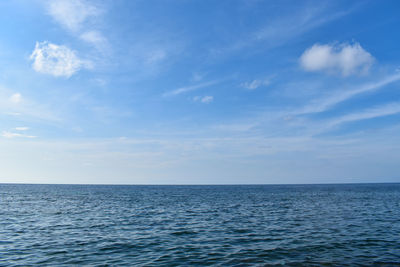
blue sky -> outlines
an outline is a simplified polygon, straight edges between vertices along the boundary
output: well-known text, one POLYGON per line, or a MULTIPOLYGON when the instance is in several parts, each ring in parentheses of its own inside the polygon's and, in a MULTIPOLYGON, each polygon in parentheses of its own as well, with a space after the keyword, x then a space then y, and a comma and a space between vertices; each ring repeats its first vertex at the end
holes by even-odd
POLYGON ((180 184, 400 182, 400 24, 400 5, 398 1, 262 1, 255 0, 200 1, 133 1, 33 0, 0 1, 0 158, 0 182, 65 183, 180 184))

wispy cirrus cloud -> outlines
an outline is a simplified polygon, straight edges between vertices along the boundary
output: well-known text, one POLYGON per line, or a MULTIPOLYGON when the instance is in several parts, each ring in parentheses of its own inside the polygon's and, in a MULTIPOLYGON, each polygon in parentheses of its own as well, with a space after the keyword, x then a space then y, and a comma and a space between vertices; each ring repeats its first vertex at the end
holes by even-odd
POLYGON ((47 2, 47 7, 48 13, 52 16, 54 20, 60 24, 66 29, 70 31, 74 32, 78 31, 82 29, 84 23, 89 19, 97 16, 102 13, 100 9, 86 1, 82 0, 52 0, 47 2))
POLYGON ((24 134, 13 132, 7 131, 3 131, 1 135, 3 136, 1 137, 8 138, 36 138, 36 136, 24 134))
POLYGON ((20 131, 25 131, 29 130, 29 127, 15 127, 15 130, 20 131))
POLYGON ((362 111, 349 114, 343 116, 338 118, 334 119, 327 124, 330 126, 334 126, 345 123, 355 121, 370 119, 387 116, 392 115, 394 115, 400 113, 400 102, 396 102, 394 103, 390 103, 380 106, 367 109, 362 111))
POLYGON ((280 46, 288 42, 324 25, 348 15, 354 11, 357 8, 354 6, 345 10, 340 10, 335 12, 331 12, 330 7, 323 4, 317 5, 314 2, 313 6, 305 5, 296 10, 296 12, 285 13, 278 18, 270 20, 257 30, 249 33, 225 48, 212 50, 212 54, 216 54, 233 52, 257 45, 263 44, 264 49, 268 49, 280 46))
POLYGON ((386 104, 365 109, 350 113, 340 116, 329 119, 326 119, 321 121, 305 120, 304 122, 294 126, 300 128, 304 128, 304 132, 309 136, 315 136, 321 134, 327 133, 336 128, 344 124, 349 123, 366 120, 379 118, 389 116, 400 114, 400 102, 394 102, 386 104))
POLYGON ((300 136, 313 137, 320 134, 329 132, 336 127, 346 123, 351 123, 356 121, 383 117, 400 113, 400 103, 389 103, 375 107, 371 107, 341 116, 335 116, 328 119, 321 120, 308 115, 315 113, 321 113, 333 109, 336 105, 363 94, 369 93, 384 89, 389 85, 400 81, 400 72, 395 73, 368 83, 347 88, 340 88, 327 95, 313 99, 297 107, 293 107, 286 109, 280 106, 280 109, 270 108, 261 112, 255 112, 249 117, 240 119, 231 123, 224 124, 223 127, 215 127, 225 134, 233 133, 243 135, 256 136, 263 132, 265 128, 269 130, 264 133, 270 136, 284 136, 293 137, 300 136))
POLYGON ((359 43, 355 43, 353 44, 336 44, 332 45, 328 44, 323 45, 319 44, 315 44, 301 55, 300 60, 300 65, 304 70, 312 72, 318 72, 339 73, 344 76, 348 76, 354 74, 365 73, 368 71, 374 60, 371 54, 363 49, 359 43))
MULTIPOLYGON (((17 93, 13 90, 7 88, 0 85, 0 114, 16 117, 17 115, 19 121, 32 120, 39 121, 58 121, 61 119, 55 115, 54 110, 49 108, 47 105, 32 100, 21 93, 17 93)), ((21 126, 12 130, 21 131, 25 128, 21 126)))
POLYGON ((291 113, 297 115, 313 113, 322 112, 340 103, 352 98, 356 96, 364 93, 371 92, 379 90, 392 83, 396 82, 400 80, 400 73, 398 72, 388 76, 378 81, 368 83, 351 89, 345 90, 341 89, 341 90, 327 97, 314 100, 309 104, 302 108, 291 113))
POLYGON ((91 62, 87 60, 83 60, 79 58, 74 50, 72 50, 66 46, 53 44, 54 43, 44 42, 37 42, 35 48, 30 57, 33 62, 32 66, 35 71, 40 73, 47 74, 57 77, 64 77, 68 78, 77 72, 81 69, 86 68, 91 68, 91 62))
POLYGON ((98 50, 104 53, 107 53, 105 52, 109 51, 110 46, 108 41, 100 31, 94 30, 88 30, 90 31, 86 31, 81 34, 80 34, 79 38, 84 41, 92 45, 98 50))
POLYGON ((163 94, 164 97, 168 96, 172 96, 181 94, 185 93, 199 89, 209 87, 217 84, 221 82, 221 80, 212 80, 214 81, 210 81, 202 83, 189 86, 181 87, 171 91, 167 92, 163 94))
POLYGON ((45 2, 48 14, 59 24, 66 30, 85 42, 94 46, 98 50, 104 53, 108 51, 110 47, 107 39, 98 28, 99 17, 105 12, 102 8, 94 4, 90 1, 84 0, 53 0, 45 2))

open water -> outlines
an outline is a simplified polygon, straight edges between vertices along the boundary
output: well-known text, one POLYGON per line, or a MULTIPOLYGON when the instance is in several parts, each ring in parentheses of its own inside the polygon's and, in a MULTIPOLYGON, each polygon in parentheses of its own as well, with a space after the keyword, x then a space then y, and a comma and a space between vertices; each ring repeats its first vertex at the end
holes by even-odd
POLYGON ((195 266, 199 265, 234 266, 262 266, 269 265, 318 266, 323 265, 330 266, 359 265, 400 266, 400 184, 299 185, 188 186, 125 186, 91 185, 30 185, 0 184, 0 266, 28 265, 53 266, 61 265, 118 266, 195 266))

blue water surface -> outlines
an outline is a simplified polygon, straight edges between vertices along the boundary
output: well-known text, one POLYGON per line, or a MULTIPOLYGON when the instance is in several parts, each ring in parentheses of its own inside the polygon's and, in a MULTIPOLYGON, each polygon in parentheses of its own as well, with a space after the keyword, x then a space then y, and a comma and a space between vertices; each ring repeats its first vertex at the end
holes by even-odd
POLYGON ((58 265, 123 266, 195 266, 199 265, 236 266, 254 266, 277 265, 310 266, 376 265, 385 266, 400 265, 400 184, 297 185, 166 186, 90 185, 44 185, 0 184, 0 266, 27 265, 53 266, 58 265))

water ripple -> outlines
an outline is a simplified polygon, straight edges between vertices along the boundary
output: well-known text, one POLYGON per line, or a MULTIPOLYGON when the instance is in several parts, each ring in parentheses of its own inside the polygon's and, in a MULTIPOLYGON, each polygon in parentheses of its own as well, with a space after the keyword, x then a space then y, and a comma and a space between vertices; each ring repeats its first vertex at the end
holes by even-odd
POLYGON ((248 266, 283 265, 294 266, 339 266, 370 265, 387 266, 400 265, 400 184, 362 185, 225 186, 90 186, 68 185, 22 185, 2 184, 0 188, 0 265, 10 266, 25 265, 73 265, 108 266, 112 265, 159 266, 184 265, 248 266))

